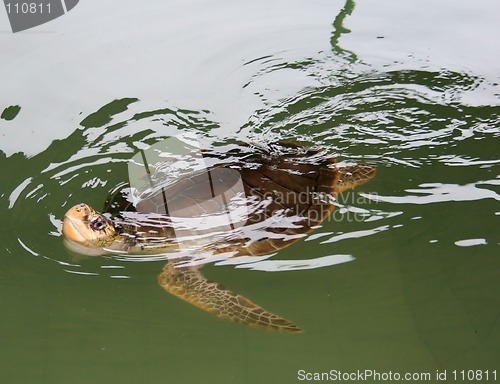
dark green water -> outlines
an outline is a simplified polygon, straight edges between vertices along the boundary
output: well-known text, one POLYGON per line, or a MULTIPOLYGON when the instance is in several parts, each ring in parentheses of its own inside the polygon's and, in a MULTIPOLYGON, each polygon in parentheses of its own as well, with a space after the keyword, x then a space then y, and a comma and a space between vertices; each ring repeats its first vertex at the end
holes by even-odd
MULTIPOLYGON (((318 3, 289 11, 284 4, 269 6, 268 19, 260 17, 263 8, 240 5, 224 9, 220 3, 175 10, 191 15, 188 23, 147 25, 148 16, 140 15, 138 23, 158 33, 146 41, 146 32, 131 33, 108 51, 97 33, 85 38, 88 26, 72 27, 70 22, 52 28, 68 28, 68 38, 57 34, 19 34, 17 44, 6 34, 0 40, 6 47, 32 47, 41 42, 59 58, 58 44, 76 44, 58 67, 41 48, 18 52, 7 63, 14 77, 2 75, 1 110, 11 106, 0 119, 0 211, 3 223, 0 235, 0 333, 0 379, 2 383, 300 383, 298 372, 365 371, 432 374, 430 382, 436 382, 436 372, 447 372, 447 382, 484 382, 485 372, 500 374, 500 157, 499 80, 491 45, 474 36, 457 46, 451 35, 429 35, 416 28, 423 5, 382 2, 388 11, 383 28, 378 7, 347 1, 330 5, 318 3), (297 335, 275 334, 223 322, 165 293, 155 282, 163 261, 135 262, 103 257, 72 256, 63 246, 60 231, 62 217, 69 207, 82 201, 101 208, 109 190, 127 179, 127 162, 137 151, 177 133, 194 132, 207 142, 299 140, 324 147, 342 162, 368 162, 377 166, 377 177, 342 197, 332 218, 305 240, 283 250, 263 264, 204 266, 204 274, 273 311, 297 322, 306 332, 297 335), (78 59, 85 60, 93 42, 102 62, 78 73, 78 59), (176 86, 174 73, 175 57, 195 79, 176 86), (482 370, 483 380, 465 381, 453 378, 453 370, 482 370), (54 88, 24 71, 62 77, 54 88), (116 61, 144 45, 144 55, 129 62, 116 61), (352 255, 352 262, 328 265, 328 256, 352 255), (160 43, 172 41, 174 30, 179 51, 162 50, 160 43), (214 47, 209 54, 201 49, 197 36, 214 47), (189 44, 200 49, 199 61, 192 67, 194 57, 189 44), (199 25, 196 11, 213 16, 199 25), (246 18, 245 29, 236 21, 246 18)), ((464 15, 471 15, 469 30, 481 27, 492 44, 500 34, 488 1, 482 9, 449 2, 446 10, 436 7, 442 23, 454 30, 464 15)), ((107 19, 104 13, 93 21, 99 32, 107 19)), ((156 14, 165 11, 157 4, 156 14)))

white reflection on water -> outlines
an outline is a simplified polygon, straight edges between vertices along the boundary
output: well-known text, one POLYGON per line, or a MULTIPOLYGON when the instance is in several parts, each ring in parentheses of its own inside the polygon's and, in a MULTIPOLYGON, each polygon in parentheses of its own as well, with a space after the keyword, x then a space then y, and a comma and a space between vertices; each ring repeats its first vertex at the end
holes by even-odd
POLYGON ((324 244, 331 243, 347 239, 355 238, 359 238, 368 236, 373 235, 379 232, 386 231, 390 229, 390 225, 384 225, 372 229, 366 230, 355 231, 347 233, 337 235, 330 238, 321 242, 321 244, 324 244))
POLYGON ((500 185, 500 179, 492 179, 494 180, 480 181, 476 183, 471 183, 463 185, 438 183, 424 183, 419 185, 420 189, 405 189, 406 192, 421 194, 419 195, 395 196, 388 196, 360 193, 360 195, 376 202, 387 202, 397 204, 426 204, 439 202, 458 201, 472 201, 490 198, 500 201, 500 195, 492 190, 485 188, 477 187, 483 185, 500 185))
POLYGON ((500 159, 493 159, 483 160, 476 158, 470 158, 465 156, 457 155, 442 155, 436 159, 443 161, 445 165, 452 166, 472 166, 476 165, 483 166, 492 166, 496 164, 500 163, 500 159))
POLYGON ((19 239, 17 239, 19 243, 26 251, 35 256, 39 256, 39 254, 38 253, 34 251, 21 241, 21 239, 17 238, 19 239))
POLYGON ((99 275, 97 273, 89 272, 78 271, 70 270, 65 269, 64 271, 73 274, 89 276, 95 276, 99 275))
POLYGON ((304 270, 320 268, 348 262, 355 260, 353 256, 345 254, 337 254, 310 259, 296 260, 267 260, 271 255, 257 258, 255 257, 240 257, 219 262, 215 265, 236 265, 236 268, 244 268, 254 270, 270 272, 276 272, 298 270, 304 270), (254 259, 260 259, 257 261, 254 259))
POLYGON ((29 177, 17 186, 11 193, 9 197, 9 204, 8 209, 12 209, 16 201, 25 188, 32 182, 33 178, 29 177))
POLYGON ((62 228, 63 222, 62 220, 57 218, 54 214, 50 213, 49 214, 49 220, 54 227, 56 229, 48 233, 52 236, 59 237, 62 235, 62 228))
POLYGON ((483 245, 487 244, 487 243, 486 239, 478 238, 476 239, 468 239, 457 241, 456 240, 455 245, 462 247, 466 247, 479 245, 483 245))

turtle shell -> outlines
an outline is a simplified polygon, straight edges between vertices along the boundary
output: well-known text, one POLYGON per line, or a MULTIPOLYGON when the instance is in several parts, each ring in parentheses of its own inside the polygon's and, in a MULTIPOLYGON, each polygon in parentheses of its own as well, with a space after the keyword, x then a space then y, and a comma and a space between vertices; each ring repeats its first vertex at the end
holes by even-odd
POLYGON ((259 255, 268 254, 292 244, 322 222, 332 210, 337 191, 336 186, 339 177, 334 158, 318 150, 291 145, 280 145, 274 152, 256 151, 244 160, 227 164, 221 164, 158 187, 143 195, 136 204, 132 204, 131 190, 124 185, 116 187, 105 204, 105 212, 118 214, 120 227, 130 236, 141 234, 154 232, 156 241, 159 236, 175 237, 180 241, 184 238, 208 237, 212 253, 231 252, 236 255, 259 255), (133 225, 127 225, 132 217, 134 221, 133 225))

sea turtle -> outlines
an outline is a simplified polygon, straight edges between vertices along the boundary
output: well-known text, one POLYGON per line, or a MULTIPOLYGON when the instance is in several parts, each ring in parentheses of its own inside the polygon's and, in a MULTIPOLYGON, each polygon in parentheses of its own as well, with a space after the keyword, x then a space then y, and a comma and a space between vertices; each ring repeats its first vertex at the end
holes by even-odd
MULTIPOLYGON (((334 200, 338 193, 366 182, 375 175, 375 167, 365 164, 360 164, 340 167, 335 165, 335 159, 323 151, 294 144, 273 144, 265 150, 252 146, 251 154, 237 162, 216 165, 209 170, 211 184, 207 184, 207 173, 190 175, 143 196, 133 205, 122 197, 124 193, 117 193, 109 199, 105 207, 106 211, 111 211, 113 206, 119 212, 113 216, 101 214, 83 203, 74 206, 64 215, 63 234, 67 246, 80 253, 95 255, 108 253, 157 254, 182 250, 181 257, 169 260, 158 278, 160 286, 170 293, 220 318, 256 327, 285 332, 300 332, 300 328, 290 321, 269 312, 242 296, 204 278, 197 263, 188 262, 193 258, 202 259, 215 255, 226 254, 231 257, 268 255, 288 246, 303 237, 325 220, 333 209, 334 200), (236 197, 240 207, 246 208, 243 222, 238 225, 231 225, 223 230, 209 226, 205 229, 192 228, 187 237, 180 236, 164 203, 167 195, 190 216, 190 209, 194 212, 213 212, 214 196, 231 188, 234 183, 235 174, 241 180, 244 192, 236 197)), ((211 222, 215 215, 196 213, 211 222)))

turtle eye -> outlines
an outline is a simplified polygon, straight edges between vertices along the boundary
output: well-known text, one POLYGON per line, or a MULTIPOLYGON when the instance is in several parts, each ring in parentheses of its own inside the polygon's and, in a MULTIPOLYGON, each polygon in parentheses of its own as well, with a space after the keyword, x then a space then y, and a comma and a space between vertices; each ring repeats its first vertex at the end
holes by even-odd
POLYGON ((106 224, 106 222, 100 217, 96 217, 92 219, 91 218, 90 224, 89 222, 91 228, 94 230, 101 230, 105 228, 106 224))

